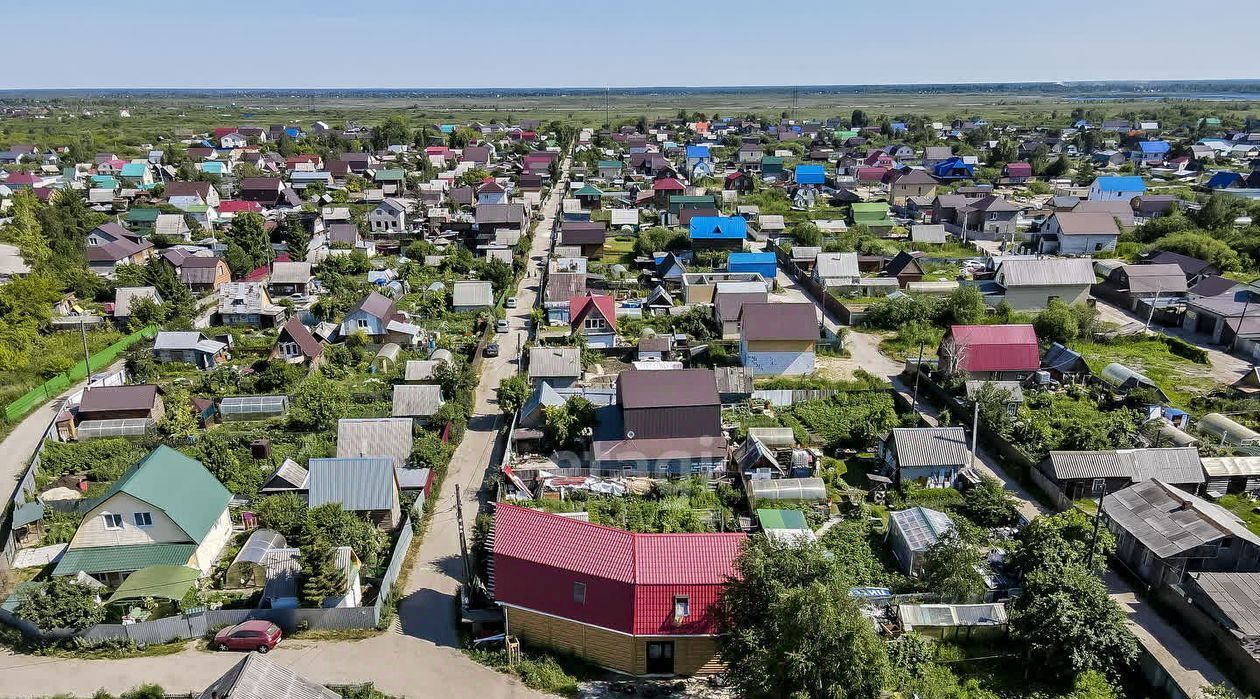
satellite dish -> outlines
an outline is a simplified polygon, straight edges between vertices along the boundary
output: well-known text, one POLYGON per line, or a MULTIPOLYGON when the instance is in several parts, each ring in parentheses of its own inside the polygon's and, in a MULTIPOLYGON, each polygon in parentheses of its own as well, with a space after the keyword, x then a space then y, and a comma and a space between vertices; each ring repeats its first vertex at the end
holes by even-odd
POLYGON ((633 439, 635 436, 635 432, 632 430, 630 430, 626 432, 626 438, 629 439, 633 439))

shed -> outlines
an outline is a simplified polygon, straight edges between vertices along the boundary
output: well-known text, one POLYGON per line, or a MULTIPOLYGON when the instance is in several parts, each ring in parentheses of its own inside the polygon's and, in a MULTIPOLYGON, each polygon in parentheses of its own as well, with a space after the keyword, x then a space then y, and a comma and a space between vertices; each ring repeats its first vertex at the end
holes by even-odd
POLYGON ((1245 445, 1260 445, 1260 433, 1247 427, 1220 413, 1210 413, 1203 416, 1199 422, 1199 430, 1218 437, 1222 444, 1245 445))
POLYGON ((1008 618, 1004 604, 998 603, 957 605, 941 604, 918 604, 898 605, 897 612, 903 631, 943 639, 962 639, 967 640, 1005 636, 1008 629, 1008 618))
POLYGON ((286 548, 286 541, 284 536, 270 529, 256 529, 249 537, 230 565, 225 575, 225 585, 233 588, 264 587, 267 578, 264 562, 267 553, 272 550, 286 548))
POLYGON ((1206 479, 1206 490, 1209 495, 1216 497, 1228 494, 1245 493, 1253 495, 1260 491, 1260 456, 1238 456, 1234 457, 1204 457, 1200 460, 1206 479))

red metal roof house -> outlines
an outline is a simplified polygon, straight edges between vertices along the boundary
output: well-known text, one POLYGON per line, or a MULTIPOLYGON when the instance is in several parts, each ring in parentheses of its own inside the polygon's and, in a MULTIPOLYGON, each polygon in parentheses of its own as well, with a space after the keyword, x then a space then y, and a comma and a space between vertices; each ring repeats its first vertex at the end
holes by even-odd
POLYGON ((499 504, 495 512, 492 585, 493 596, 505 610, 508 632, 537 644, 569 651, 604 666, 632 674, 705 674, 721 670, 713 637, 717 627, 709 611, 727 579, 734 574, 733 564, 746 537, 742 534, 647 534, 633 533, 508 504, 499 504))
POLYGON ((941 370, 947 373, 964 373, 975 379, 1006 380, 1022 380, 1040 368, 1040 353, 1037 339, 1033 326, 1025 324, 1008 324, 1004 325, 952 325, 942 341, 938 352, 941 370))

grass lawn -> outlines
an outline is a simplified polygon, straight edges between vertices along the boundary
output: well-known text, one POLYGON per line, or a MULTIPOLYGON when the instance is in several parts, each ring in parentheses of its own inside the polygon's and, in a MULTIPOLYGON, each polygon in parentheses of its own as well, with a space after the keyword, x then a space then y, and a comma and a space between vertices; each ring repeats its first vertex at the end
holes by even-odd
POLYGON ((631 236, 624 236, 618 235, 606 239, 601 261, 607 264, 621 264, 630 265, 634 263, 635 255, 634 248, 635 238, 631 236))
POLYGON ((1255 512, 1256 503, 1246 497, 1238 495, 1226 495, 1215 502, 1217 504, 1232 512, 1244 522, 1253 533, 1260 534, 1260 513, 1255 512))
POLYGON ((1081 353, 1093 373, 1100 374, 1109 363, 1118 362, 1147 376, 1166 394, 1174 405, 1185 407, 1194 394, 1206 393, 1216 387, 1208 366, 1197 364, 1172 353, 1166 344, 1157 339, 1151 338, 1111 344, 1102 344, 1086 341, 1071 342, 1071 348, 1081 353))
POLYGON ((880 352, 891 358, 902 361, 912 357, 917 359, 919 355, 920 343, 923 343, 923 359, 935 359, 937 351, 944 333, 944 329, 932 326, 923 326, 922 333, 914 332, 910 333, 902 332, 886 335, 879 345, 880 352))

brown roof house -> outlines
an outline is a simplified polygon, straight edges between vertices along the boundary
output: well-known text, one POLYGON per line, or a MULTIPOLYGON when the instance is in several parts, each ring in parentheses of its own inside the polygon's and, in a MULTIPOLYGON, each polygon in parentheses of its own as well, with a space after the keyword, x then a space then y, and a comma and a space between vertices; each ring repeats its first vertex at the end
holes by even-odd
POLYGON ((225 260, 214 256, 194 255, 183 258, 178 265, 178 273, 181 282, 188 286, 190 290, 197 292, 216 291, 223 285, 231 281, 230 270, 225 260))
POLYGON ((607 226, 604 222, 590 221, 566 221, 562 223, 560 234, 560 245, 578 246, 581 250, 583 256, 589 258, 597 258, 602 254, 607 234, 607 226))
POLYGON ((939 183, 934 177, 924 170, 913 169, 905 170, 891 170, 886 177, 889 183, 889 194, 891 202, 894 206, 904 206, 908 198, 917 196, 934 197, 939 183))
POLYGON ((1067 256, 1089 256, 1098 253, 1114 251, 1120 233, 1115 217, 1106 213, 1088 213, 1074 211, 1054 213, 1032 237, 1031 245, 1035 251, 1041 254, 1057 254, 1067 256))
POLYGON ((242 180, 240 188, 240 199, 257 202, 266 206, 275 206, 279 201, 284 190, 284 183, 280 178, 266 177, 249 177, 242 180))
POLYGON ((816 364, 816 344, 819 339, 819 325, 814 304, 805 303, 744 303, 740 313, 740 356, 742 365, 752 370, 754 376, 800 375, 814 373, 816 364))
POLYGON ((57 422, 58 432, 63 439, 84 439, 101 436, 142 435, 156 424, 164 414, 164 406, 157 385, 146 384, 123 386, 99 386, 86 389, 76 410, 63 411, 57 422))
POLYGON ((281 327, 276 343, 271 352, 268 359, 275 360, 279 359, 294 364, 304 364, 313 368, 319 365, 322 360, 323 345, 295 315, 285 322, 281 327))
POLYGON ((710 473, 727 462, 728 446, 721 425, 721 404, 713 371, 708 369, 670 369, 666 370, 634 370, 622 372, 617 378, 617 403, 597 408, 597 422, 592 441, 592 466, 596 472, 605 475, 649 475, 661 477, 685 477, 695 474, 710 473))

